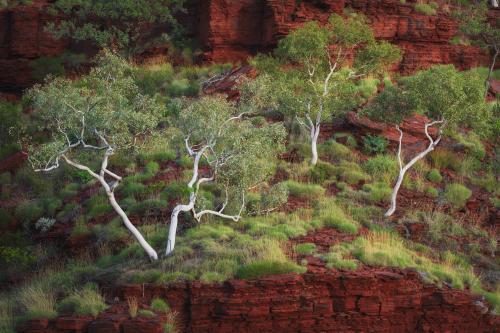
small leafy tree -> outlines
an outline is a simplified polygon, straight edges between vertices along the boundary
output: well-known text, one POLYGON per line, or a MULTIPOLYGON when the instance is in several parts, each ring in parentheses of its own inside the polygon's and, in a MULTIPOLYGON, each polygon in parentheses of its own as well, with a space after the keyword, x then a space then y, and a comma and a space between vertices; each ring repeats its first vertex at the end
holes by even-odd
POLYGON ((114 192, 123 178, 108 169, 108 161, 117 151, 131 152, 144 142, 145 137, 155 129, 158 123, 157 116, 162 111, 162 107, 152 99, 140 94, 131 76, 128 64, 120 58, 108 52, 104 52, 98 59, 98 65, 87 75, 75 82, 61 78, 49 80, 45 85, 36 85, 27 93, 34 108, 39 131, 47 134, 47 141, 40 143, 29 137, 25 138, 29 154, 29 161, 36 172, 47 172, 57 169, 62 161, 77 169, 84 171, 97 180, 105 191, 110 203, 125 225, 152 259, 158 259, 156 251, 151 247, 131 222, 116 200, 114 192), (98 170, 94 170, 94 165, 99 165, 98 170))
MULTIPOLYGON (((458 9, 454 12, 459 21, 459 31, 470 37, 470 41, 474 44, 488 51, 492 56, 491 62, 489 68, 487 77, 485 81, 486 90, 485 94, 487 94, 490 84, 491 76, 495 68, 497 58, 500 52, 500 30, 498 27, 499 23, 498 18, 491 22, 488 17, 488 3, 485 1, 470 0, 472 1, 459 1, 458 9)), ((496 0, 492 0, 491 3, 493 6, 498 7, 498 3, 496 0)))
POLYGON ((487 120, 491 118, 491 112, 483 98, 483 84, 479 74, 472 72, 459 73, 452 65, 441 65, 419 72, 413 76, 401 79, 398 85, 389 87, 376 98, 372 104, 361 113, 373 119, 395 125, 400 134, 397 154, 399 165, 399 175, 391 196, 391 205, 384 216, 391 216, 396 210, 397 195, 405 175, 410 168, 434 149, 438 145, 446 131, 461 125, 466 125, 478 129, 486 126, 487 120), (416 155, 408 163, 403 162, 402 149, 403 132, 399 126, 402 121, 413 113, 425 115, 430 121, 424 125, 424 131, 429 143, 426 149, 416 155), (434 136, 430 132, 432 126, 438 129, 434 136))
POLYGON ((308 22, 288 35, 279 42, 274 58, 258 57, 254 62, 261 73, 269 74, 272 78, 272 83, 271 87, 279 97, 281 108, 284 112, 293 115, 304 129, 308 130, 311 142, 311 164, 315 165, 318 160, 317 143, 322 122, 330 115, 340 116, 356 105, 355 98, 356 90, 355 81, 368 73, 381 73, 390 65, 399 60, 401 56, 398 48, 386 42, 379 42, 375 41, 373 34, 364 17, 356 14, 351 14, 346 18, 336 15, 331 16, 329 23, 323 26, 316 22, 308 22), (349 52, 356 52, 354 67, 350 67, 346 57, 349 52))
POLYGON ((271 176, 273 172, 273 161, 283 146, 285 131, 281 124, 264 124, 258 127, 247 117, 252 110, 248 106, 240 108, 220 97, 204 97, 186 105, 180 113, 178 120, 178 126, 184 136, 185 148, 188 154, 193 160, 193 174, 187 185, 190 192, 189 203, 177 205, 172 212, 171 217, 166 254, 170 254, 174 249, 179 212, 191 212, 192 216, 198 221, 205 215, 212 215, 235 221, 239 221, 245 209, 245 196, 250 189, 254 188, 271 176), (205 183, 213 183, 219 188, 225 199, 216 209, 200 208, 199 201, 199 190, 205 183), (228 211, 228 206, 238 203, 239 208, 228 211), (202 162, 208 166, 208 170, 200 171, 200 166, 202 162))
POLYGON ((63 19, 56 23, 51 23, 46 27, 57 37, 68 37, 80 41, 89 40, 95 43, 100 48, 114 48, 122 52, 122 54, 128 57, 138 54, 158 42, 165 41, 181 32, 181 28, 174 14, 184 11, 184 0, 119 0, 115 1, 103 0, 58 0, 49 6, 49 12, 55 15, 62 15, 63 19), (166 34, 168 28, 170 35, 166 34))

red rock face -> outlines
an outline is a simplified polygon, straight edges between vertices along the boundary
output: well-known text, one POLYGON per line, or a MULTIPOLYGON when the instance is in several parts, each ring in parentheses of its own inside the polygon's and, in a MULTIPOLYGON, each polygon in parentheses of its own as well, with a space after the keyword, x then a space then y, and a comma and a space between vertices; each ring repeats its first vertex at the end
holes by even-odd
POLYGON ((365 14, 370 19, 376 38, 389 40, 403 49, 403 60, 396 68, 403 73, 408 73, 440 63, 451 63, 462 69, 488 64, 489 56, 476 47, 452 45, 448 41, 455 35, 457 28, 456 22, 447 14, 441 13, 435 17, 416 13, 413 3, 401 4, 399 0, 314 0, 303 1, 287 0, 247 0, 235 2, 224 0, 210 0, 208 5, 208 16, 205 37, 202 41, 207 48, 206 60, 218 62, 243 60, 257 51, 265 51, 274 47, 280 38, 307 21, 316 20, 324 23, 332 13, 341 13, 345 6, 365 14))
MULTIPOLYGON (((350 272, 329 271, 324 274, 282 275, 250 281, 232 280, 222 284, 203 284, 196 282, 170 286, 134 285, 118 288, 113 294, 122 301, 131 296, 136 297, 143 303, 148 304, 152 298, 159 297, 168 301, 173 310, 177 311, 179 332, 208 332, 212 333, 233 332, 243 333, 248 332, 392 332, 396 333, 413 332, 498 332, 499 318, 487 314, 488 309, 485 301, 466 292, 446 288, 440 289, 433 285, 424 284, 416 272, 396 270, 368 269, 350 272)), ((118 327, 124 332, 161 332, 161 318, 147 319, 142 318, 128 319, 118 316, 111 309, 101 315, 85 329, 78 328, 59 330, 57 324, 61 320, 53 320, 50 325, 44 324, 45 332, 119 332, 118 327)), ((20 332, 32 332, 35 328, 24 325, 20 332)))
POLYGON ((5 91, 18 91, 30 86, 33 82, 30 63, 33 60, 43 56, 55 56, 64 52, 68 45, 67 41, 60 40, 56 40, 49 35, 43 28, 51 18, 42 10, 48 1, 36 0, 29 6, 19 6, 8 9, 0 10, 0 90, 5 91))
MULTIPOLYGON (((449 39, 456 33, 456 24, 449 15, 442 13, 436 16, 427 16, 415 12, 413 3, 402 4, 399 0, 241 0, 190 0, 187 5, 189 13, 180 18, 189 30, 191 35, 199 40, 205 49, 205 60, 209 62, 232 62, 243 61, 255 53, 268 51, 275 47, 277 41, 291 30, 310 20, 325 22, 332 13, 341 13, 346 6, 363 13, 371 20, 376 37, 389 40, 401 47, 404 53, 403 61, 395 68, 404 74, 439 63, 451 63, 462 69, 488 63, 489 56, 478 48, 448 44, 449 39)), ((43 56, 57 56, 70 46, 67 41, 54 39, 43 30, 47 22, 54 19, 47 15, 43 9, 49 1, 43 0, 35 0, 33 5, 0 10, 0 91, 17 92, 32 85, 30 61, 43 56)), ((491 16, 496 18, 498 11, 492 11, 491 16)))

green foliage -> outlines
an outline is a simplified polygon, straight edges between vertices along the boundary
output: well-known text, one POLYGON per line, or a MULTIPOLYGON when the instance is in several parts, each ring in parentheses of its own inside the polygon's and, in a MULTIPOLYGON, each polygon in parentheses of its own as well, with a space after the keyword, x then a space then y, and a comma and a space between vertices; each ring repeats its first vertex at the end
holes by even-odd
POLYGON ((432 6, 430 4, 424 3, 415 3, 414 7, 417 12, 427 15, 436 15, 437 13, 436 9, 432 6))
POLYGON ((368 135, 364 137, 363 138, 363 149, 366 153, 373 154, 380 154, 384 153, 388 146, 388 140, 383 137, 375 135, 368 135))
POLYGON ((342 269, 347 270, 351 270, 356 269, 358 265, 355 260, 344 257, 349 256, 349 252, 352 250, 350 244, 340 244, 332 247, 326 255, 322 255, 321 258, 322 260, 326 261, 326 266, 329 268, 342 269))
POLYGON ((300 274, 305 272, 306 268, 297 265, 291 262, 270 261, 266 261, 257 261, 240 267, 235 274, 236 278, 241 279, 254 279, 270 275, 287 274, 292 273, 296 273, 300 274))
POLYGON ((432 120, 445 120, 448 126, 453 127, 457 124, 470 126, 476 129, 485 128, 487 122, 493 117, 484 100, 484 83, 480 76, 471 72, 459 72, 451 65, 438 65, 426 70, 418 72, 413 76, 400 79, 398 86, 387 87, 363 113, 370 118, 393 124, 400 124, 404 118, 413 113, 422 113, 432 120))
POLYGON ((0 161, 7 157, 20 150, 20 147, 17 141, 16 133, 12 131, 18 130, 23 127, 22 124, 26 122, 22 118, 22 114, 20 105, 12 104, 4 101, 0 101, 0 143, 1 141, 0 150, 0 161))
POLYGON ((436 188, 432 187, 427 187, 425 191, 428 196, 433 198, 437 198, 439 196, 439 192, 436 188))
POLYGON ((313 243, 303 243, 295 246, 295 252, 300 255, 311 255, 315 253, 316 251, 316 245, 313 243))
POLYGON ((358 84, 358 89, 360 93, 363 97, 367 99, 373 96, 377 93, 378 87, 379 82, 380 84, 380 80, 374 78, 368 77, 370 78, 365 78, 361 80, 358 84))
POLYGON ((107 307, 96 285, 89 283, 81 290, 67 297, 57 304, 57 310, 59 314, 74 314, 84 316, 91 316, 95 318, 100 313, 106 309, 107 307))
POLYGON ((446 188, 444 194, 446 200, 456 208, 463 208, 468 200, 472 194, 471 190, 461 184, 455 183, 453 184, 449 184, 446 188))
POLYGON ((442 175, 441 174, 438 169, 432 169, 428 172, 427 177, 427 179, 432 182, 435 183, 440 183, 443 179, 442 175))
POLYGON ((153 312, 149 310, 143 309, 139 309, 138 311, 138 315, 139 317, 143 317, 152 318, 156 316, 157 315, 153 312))
POLYGON ((57 0, 49 8, 49 13, 63 18, 62 20, 48 25, 48 29, 57 37, 69 37, 79 41, 90 40, 100 47, 115 47, 126 55, 131 56, 141 53, 149 47, 167 40, 172 37, 177 38, 182 30, 176 19, 176 14, 184 11, 183 7, 184 1, 180 0, 130 1, 121 1, 114 3, 102 0, 94 1, 57 0), (155 26, 163 26, 164 29, 151 29, 155 26), (172 32, 169 37, 165 34, 166 29, 172 32))
POLYGON ((389 201, 392 191, 392 189, 384 182, 373 182, 375 183, 367 184, 363 185, 363 189, 367 194, 366 198, 371 202, 384 202, 389 201))
POLYGON ((24 317, 25 319, 46 318, 50 319, 56 317, 57 313, 55 309, 55 295, 53 291, 48 290, 48 288, 40 283, 28 285, 19 290, 18 297, 19 302, 23 308, 24 317))
POLYGON ((458 171, 460 167, 461 161, 459 157, 451 151, 443 149, 436 149, 429 154, 429 157, 433 166, 439 170, 449 168, 453 170, 458 171))
POLYGON ((74 82, 67 79, 56 78, 49 81, 44 85, 35 85, 27 94, 37 112, 36 117, 38 130, 50 133, 49 139, 46 143, 38 144, 28 137, 30 161, 34 168, 43 168, 57 166, 61 153, 68 144, 66 137, 71 138, 74 147, 64 154, 69 158, 83 154, 92 160, 97 158, 102 159, 102 154, 88 155, 88 151, 77 149, 82 147, 83 143, 97 142, 102 145, 99 135, 106 139, 109 145, 116 151, 129 149, 137 145, 139 135, 151 132, 157 124, 157 115, 161 114, 162 106, 152 99, 139 93, 138 89, 130 75, 130 68, 126 62, 109 52, 104 52, 98 56, 98 66, 92 69, 89 74, 82 77, 78 81, 74 82), (86 118, 82 123, 82 116, 86 118))
POLYGON ((15 210, 15 215, 21 222, 28 223, 33 222, 39 218, 44 214, 44 209, 39 201, 35 200, 36 201, 29 201, 23 202, 18 205, 15 210))
POLYGON ((397 175, 398 163, 394 157, 389 155, 378 155, 373 157, 366 161, 363 165, 363 169, 374 179, 378 181, 382 181, 388 183, 392 182, 397 175))
POLYGON ((53 77, 64 76, 65 74, 65 70, 64 66, 60 57, 41 57, 31 61, 30 65, 32 70, 31 73, 33 79, 37 82, 43 82, 47 76, 53 77))
POLYGON ((352 152, 349 148, 344 145, 333 140, 329 140, 319 145, 318 149, 320 156, 328 158, 332 160, 349 159, 352 157, 352 152))
POLYGON ((318 198, 324 195, 325 189, 319 185, 313 184, 308 184, 300 183, 293 181, 286 181, 285 184, 287 185, 290 195, 306 199, 311 199, 318 198))
POLYGON ((151 302, 151 309, 156 312, 164 313, 168 313, 170 311, 170 307, 167 302, 166 302, 162 299, 158 298, 154 298, 151 302))

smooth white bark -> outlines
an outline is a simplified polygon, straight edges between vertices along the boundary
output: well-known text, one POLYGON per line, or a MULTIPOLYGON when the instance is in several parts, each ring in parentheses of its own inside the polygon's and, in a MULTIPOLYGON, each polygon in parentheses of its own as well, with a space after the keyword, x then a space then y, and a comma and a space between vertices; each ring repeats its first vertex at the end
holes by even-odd
POLYGON ((429 153, 435 149, 441 139, 441 127, 439 130, 439 137, 435 140, 431 137, 427 129, 437 124, 442 124, 444 121, 434 121, 425 125, 425 134, 429 140, 429 144, 427 148, 423 151, 418 154, 405 165, 403 165, 402 155, 402 145, 403 133, 401 129, 397 125, 396 127, 400 134, 399 140, 398 151, 399 175, 391 195, 391 204, 389 208, 384 215, 387 217, 393 215, 397 207, 397 198, 398 192, 402 184, 405 175, 408 170, 416 163, 423 158, 429 153))
POLYGON ((111 205, 115 211, 121 218, 126 228, 129 230, 152 260, 157 260, 158 258, 157 252, 154 250, 144 238, 140 232, 131 222, 126 214, 116 200, 114 193, 114 190, 121 179, 122 178, 107 170, 108 157, 112 154, 112 150, 108 150, 105 154, 102 164, 100 174, 94 172, 86 166, 73 161, 63 155, 62 156, 67 163, 81 170, 87 171, 91 175, 98 180, 105 190, 106 194, 111 205), (112 176, 115 180, 111 185, 106 182, 104 174, 112 176))
MULTIPOLYGON (((207 151, 213 150, 213 142, 200 148, 200 149, 196 151, 188 144, 189 136, 185 141, 187 150, 190 156, 194 156, 193 171, 193 176, 187 185, 191 192, 188 204, 178 204, 173 210, 171 216, 166 249, 166 255, 170 254, 174 251, 178 222, 178 217, 181 212, 192 212, 194 218, 199 222, 202 216, 209 214, 239 222, 244 206, 244 196, 242 206, 238 215, 230 215, 223 213, 228 201, 226 190, 226 200, 221 209, 217 211, 213 210, 203 210, 197 213, 195 208, 199 187, 204 183, 213 181, 217 172, 217 168, 224 163, 224 158, 227 162, 228 157, 213 160, 211 164, 212 168, 212 176, 200 178, 199 171, 199 164, 201 159, 207 151)), ((245 114, 243 113, 235 117, 230 118, 231 121, 241 118, 245 114)))

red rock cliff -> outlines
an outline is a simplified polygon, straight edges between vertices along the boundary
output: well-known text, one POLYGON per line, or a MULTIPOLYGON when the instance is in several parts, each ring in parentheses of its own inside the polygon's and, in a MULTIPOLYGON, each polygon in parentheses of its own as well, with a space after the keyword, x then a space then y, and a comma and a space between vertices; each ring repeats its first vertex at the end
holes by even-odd
MULTIPOLYGON (((214 62, 243 61, 249 56, 259 51, 268 51, 276 45, 278 39, 288 33, 292 29, 309 20, 325 22, 332 13, 340 13, 346 7, 362 12, 370 18, 376 36, 390 41, 400 46, 405 53, 399 68, 400 72, 407 73, 439 63, 452 63, 463 69, 488 63, 489 56, 477 48, 449 44, 449 40, 456 33, 456 23, 445 12, 435 16, 429 16, 417 13, 410 0, 405 4, 401 4, 400 0, 300 0, 189 0, 188 5, 189 14, 182 18, 191 34, 200 40, 205 50, 205 60, 214 62)), ((0 91, 18 91, 32 85, 30 62, 38 57, 58 55, 68 47, 68 43, 52 39, 44 30, 45 23, 51 19, 43 10, 48 0, 35 0, 33 5, 0 10, 0 91)), ((500 11, 491 11, 492 15, 497 16, 500 11)))
MULTIPOLYGON (((484 301, 465 292, 424 284, 417 273, 410 271, 370 270, 347 272, 330 271, 324 274, 287 275, 277 276, 252 281, 232 280, 220 285, 209 285, 196 282, 171 286, 135 285, 119 287, 111 296, 122 301, 129 297, 135 297, 147 305, 153 297, 165 298, 178 314, 179 332, 208 332, 212 333, 233 332, 245 333, 266 332, 392 332, 396 333, 413 332, 448 332, 489 333, 498 332, 499 318, 486 314, 488 310, 484 301)), ((116 311, 117 304, 94 320, 89 318, 63 318, 42 322, 43 332, 62 333, 88 332, 93 333, 144 332, 162 332, 161 320, 149 318, 146 323, 137 319, 129 319, 126 313, 116 311)), ((36 325, 21 327, 22 332, 40 332, 39 321, 36 325)))

